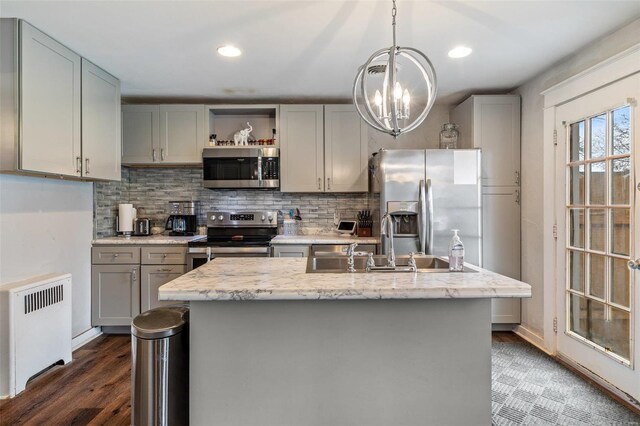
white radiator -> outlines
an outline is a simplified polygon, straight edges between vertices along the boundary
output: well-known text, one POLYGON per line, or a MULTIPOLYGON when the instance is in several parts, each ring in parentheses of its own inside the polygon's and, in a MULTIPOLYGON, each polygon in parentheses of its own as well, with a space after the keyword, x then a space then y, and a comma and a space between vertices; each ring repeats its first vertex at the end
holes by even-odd
POLYGON ((27 382, 32 376, 50 366, 61 361, 66 364, 72 360, 71 291, 71 274, 48 274, 17 282, 0 286, 0 398, 13 397, 25 389, 27 382))

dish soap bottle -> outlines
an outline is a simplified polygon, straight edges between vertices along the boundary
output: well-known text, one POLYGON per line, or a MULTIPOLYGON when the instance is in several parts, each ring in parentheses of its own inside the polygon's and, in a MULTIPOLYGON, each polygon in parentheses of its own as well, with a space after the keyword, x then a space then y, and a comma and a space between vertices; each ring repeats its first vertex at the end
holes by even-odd
POLYGON ((459 229, 453 229, 452 231, 454 234, 450 242, 449 247, 449 270, 452 272, 462 272, 464 268, 464 246, 458 234, 459 229))

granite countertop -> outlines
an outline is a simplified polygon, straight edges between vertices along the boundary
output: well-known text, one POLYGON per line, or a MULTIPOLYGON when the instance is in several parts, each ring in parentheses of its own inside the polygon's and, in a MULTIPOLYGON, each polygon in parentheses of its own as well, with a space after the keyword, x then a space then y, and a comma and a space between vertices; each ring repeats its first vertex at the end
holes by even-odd
POLYGON ((190 242, 202 240, 207 238, 206 235, 184 236, 152 235, 148 236, 133 236, 129 238, 125 238, 121 236, 100 238, 92 241, 92 245, 186 245, 190 242))
POLYGON ((306 235, 279 235, 271 240, 271 245, 288 244, 298 244, 302 245, 309 244, 349 244, 355 242, 359 244, 380 244, 380 237, 359 237, 351 235, 345 235, 334 233, 330 234, 306 235))
POLYGON ((307 258, 218 258, 160 287, 159 300, 212 301, 245 300, 273 300, 410 299, 479 298, 518 298, 531 296, 531 288, 528 284, 470 265, 466 265, 478 272, 460 273, 432 273, 428 272, 404 273, 306 273, 307 258))

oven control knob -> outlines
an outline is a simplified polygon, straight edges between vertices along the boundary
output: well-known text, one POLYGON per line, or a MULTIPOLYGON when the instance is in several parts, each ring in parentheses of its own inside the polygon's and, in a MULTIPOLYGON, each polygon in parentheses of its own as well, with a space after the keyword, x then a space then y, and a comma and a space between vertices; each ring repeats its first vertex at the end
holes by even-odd
POLYGON ((212 221, 215 221, 216 220, 216 216, 214 215, 212 215, 211 218, 212 221))
POLYGON ((268 220, 270 223, 273 219, 273 216, 271 215, 268 216, 268 220))
POLYGON ((218 220, 222 221, 224 219, 223 215, 219 215, 218 218, 218 220))
POLYGON ((263 214, 261 217, 261 221, 265 221, 266 218, 263 214))

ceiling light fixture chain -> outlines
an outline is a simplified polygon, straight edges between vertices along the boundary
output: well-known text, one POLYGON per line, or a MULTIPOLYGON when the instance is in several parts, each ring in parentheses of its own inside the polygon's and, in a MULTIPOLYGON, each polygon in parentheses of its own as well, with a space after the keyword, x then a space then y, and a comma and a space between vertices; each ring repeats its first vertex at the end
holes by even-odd
POLYGON ((353 101, 357 111, 366 123, 377 130, 391 135, 395 138, 416 128, 423 122, 434 103, 437 91, 437 83, 435 70, 429 58, 417 49, 397 46, 396 31, 396 21, 397 9, 396 0, 392 0, 392 29, 393 45, 389 48, 379 50, 372 54, 364 65, 359 68, 354 82, 353 93, 353 101), (414 69, 413 76, 405 71, 412 67, 417 68, 417 79, 422 81, 423 90, 419 90, 412 96, 409 91, 409 87, 413 90, 421 85, 416 83, 416 74, 414 69), (418 114, 411 114, 411 101, 425 104, 418 114), (384 73, 382 81, 378 81, 371 84, 368 80, 378 78, 379 73, 384 73), (407 63, 399 66, 398 59, 403 59, 407 63), (370 93, 368 89, 373 86, 376 93, 370 93), (399 78, 399 71, 403 71, 403 79, 399 78), (364 103, 364 111, 361 107, 360 103, 364 103), (379 62, 387 62, 383 65, 379 62))

